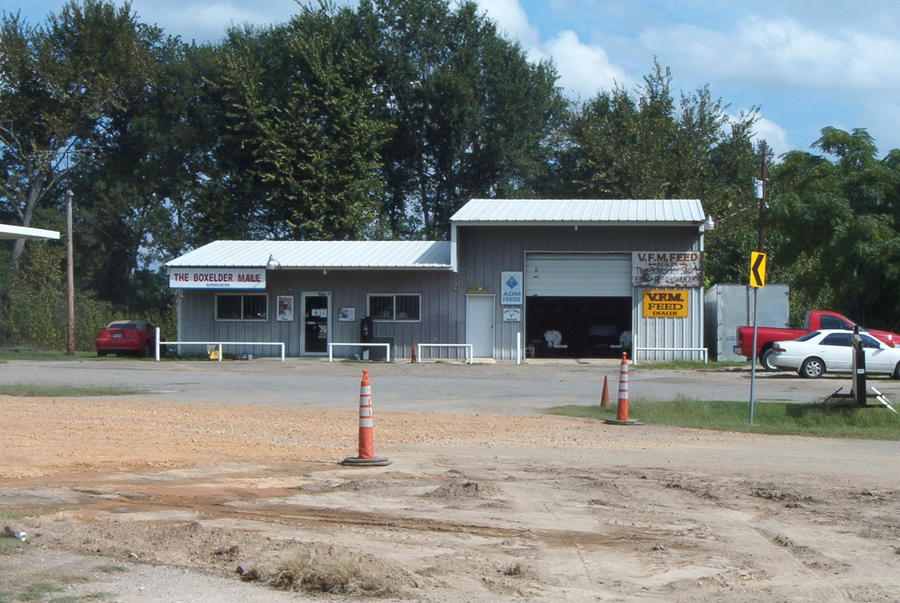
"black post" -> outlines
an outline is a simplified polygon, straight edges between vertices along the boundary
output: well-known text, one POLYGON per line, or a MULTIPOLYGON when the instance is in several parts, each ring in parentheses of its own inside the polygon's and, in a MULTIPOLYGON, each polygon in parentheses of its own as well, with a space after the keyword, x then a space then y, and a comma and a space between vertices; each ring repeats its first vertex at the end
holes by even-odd
POLYGON ((862 339, 859 334, 859 327, 855 325, 852 338, 853 368, 853 394, 856 400, 857 405, 865 406, 867 389, 866 377, 865 354, 862 339))

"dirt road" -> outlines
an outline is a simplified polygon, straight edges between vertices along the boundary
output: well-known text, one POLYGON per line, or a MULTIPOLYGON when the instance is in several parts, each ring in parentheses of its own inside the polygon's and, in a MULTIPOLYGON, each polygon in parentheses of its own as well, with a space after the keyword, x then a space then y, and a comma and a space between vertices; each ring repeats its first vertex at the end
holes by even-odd
MULTIPOLYGON (((462 601, 696 601, 701 600, 898 601, 900 443, 763 436, 658 427, 612 427, 594 421, 467 414, 376 413, 377 453, 394 461, 390 467, 354 470, 335 464, 356 451, 355 411, 122 400, 0 398, 0 504, 4 525, 29 533, 28 544, 0 537, 0 600, 12 600, 43 585, 68 596, 126 602, 175 601, 322 601, 322 594, 280 592, 263 583, 280 561, 310 551, 321 566, 347 562, 385 591, 381 600, 462 601), (239 567, 261 579, 243 583, 235 570, 239 567)), ((325 601, 365 600, 365 586, 356 594, 327 594, 325 601)))

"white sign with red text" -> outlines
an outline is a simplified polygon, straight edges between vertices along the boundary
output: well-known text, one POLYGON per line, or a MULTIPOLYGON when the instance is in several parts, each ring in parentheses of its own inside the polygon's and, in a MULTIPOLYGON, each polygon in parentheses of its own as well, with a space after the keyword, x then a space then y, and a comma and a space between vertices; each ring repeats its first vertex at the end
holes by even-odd
POLYGON ((245 269, 231 268, 226 269, 212 268, 169 268, 169 288, 180 289, 266 289, 265 270, 249 268, 245 269))

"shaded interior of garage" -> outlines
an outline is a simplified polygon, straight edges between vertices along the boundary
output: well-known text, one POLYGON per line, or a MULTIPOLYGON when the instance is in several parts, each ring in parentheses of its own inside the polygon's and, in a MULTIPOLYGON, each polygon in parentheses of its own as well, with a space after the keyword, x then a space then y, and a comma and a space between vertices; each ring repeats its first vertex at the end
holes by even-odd
POLYGON ((526 337, 529 353, 539 358, 556 356, 590 358, 615 357, 621 354, 620 336, 625 331, 631 331, 631 299, 627 297, 573 297, 529 296, 526 300, 526 337), (559 331, 562 347, 554 348, 548 345, 546 334, 551 331, 559 331))

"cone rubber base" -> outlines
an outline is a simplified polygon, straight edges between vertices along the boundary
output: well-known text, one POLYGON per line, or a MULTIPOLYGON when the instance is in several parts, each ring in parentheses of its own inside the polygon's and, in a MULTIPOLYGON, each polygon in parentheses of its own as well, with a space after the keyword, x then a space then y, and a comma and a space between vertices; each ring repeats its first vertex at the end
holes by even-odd
POLYGON ((621 425, 643 425, 643 423, 637 420, 631 419, 626 420, 610 419, 603 421, 608 424, 621 425))
POLYGON ((392 464, 389 459, 382 457, 375 457, 366 459, 358 457, 347 457, 339 464, 353 466, 386 466, 392 464))

